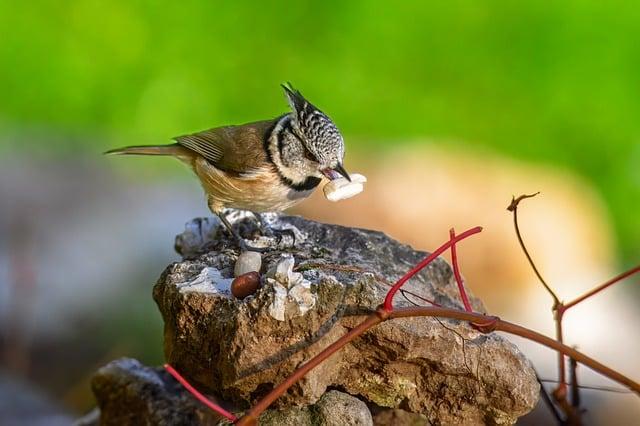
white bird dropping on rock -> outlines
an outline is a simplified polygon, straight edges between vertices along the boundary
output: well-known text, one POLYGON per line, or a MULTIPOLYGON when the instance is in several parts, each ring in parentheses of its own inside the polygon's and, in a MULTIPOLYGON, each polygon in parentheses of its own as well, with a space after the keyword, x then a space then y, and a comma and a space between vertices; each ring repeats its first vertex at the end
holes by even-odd
POLYGON ((267 282, 272 284, 274 292, 273 300, 269 308, 269 314, 278 321, 285 321, 286 317, 302 316, 308 311, 315 306, 316 300, 316 296, 311 291, 310 287, 311 283, 303 277, 301 273, 292 271, 295 265, 295 260, 293 256, 289 254, 283 254, 276 264, 271 267, 267 274, 267 282), (293 311, 287 308, 293 307, 293 311))
POLYGON ((234 276, 238 277, 245 274, 249 272, 259 272, 261 267, 262 258, 260 253, 253 251, 243 251, 239 256, 235 263, 234 268, 234 276))
POLYGON ((365 182, 367 181, 366 177, 360 174, 350 174, 351 180, 350 181, 343 177, 332 180, 323 187, 324 194, 327 199, 334 202, 353 197, 354 196, 363 191, 365 182))

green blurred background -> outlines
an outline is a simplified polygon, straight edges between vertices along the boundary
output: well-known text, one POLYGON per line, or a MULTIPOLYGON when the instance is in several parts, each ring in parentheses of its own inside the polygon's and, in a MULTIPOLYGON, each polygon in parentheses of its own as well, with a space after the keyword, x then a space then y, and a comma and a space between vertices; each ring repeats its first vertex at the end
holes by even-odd
MULTIPOLYGON (((47 1, 35 0, 30 2, 0 1, 0 185, 15 195, 26 175, 45 180, 65 175, 56 185, 71 188, 59 211, 77 228, 91 217, 105 225, 85 239, 70 236, 43 245, 36 235, 47 226, 48 210, 27 220, 28 203, 12 212, 12 196, 0 201, 0 221, 22 223, 32 241, 9 225, 0 237, 0 300, 5 294, 9 309, 4 349, 14 367, 29 356, 31 365, 13 369, 59 398, 74 415, 93 406, 87 382, 94 369, 117 356, 132 355, 151 365, 161 362, 161 320, 149 297, 151 283, 173 256, 169 251, 176 224, 207 213, 202 199, 184 191, 183 180, 196 187, 191 175, 169 161, 139 161, 110 166, 98 153, 120 145, 168 143, 170 137, 211 127, 274 117, 288 110, 278 83, 289 81, 335 120, 345 136, 350 157, 367 158, 426 141, 454 152, 469 151, 493 154, 572 172, 593 186, 602 199, 613 225, 617 267, 621 271, 639 260, 640 240, 640 7, 633 2, 592 0, 548 2, 533 0, 507 1, 362 1, 266 2, 47 1), (126 282, 127 292, 110 295, 101 309, 73 314, 77 324, 66 328, 67 334, 46 339, 27 337, 43 323, 18 328, 24 312, 38 312, 39 305, 21 309, 47 280, 26 290, 11 285, 11 254, 23 247, 45 247, 48 254, 65 249, 73 261, 82 255, 86 245, 104 243, 96 253, 118 252, 128 243, 108 238, 117 231, 130 232, 132 244, 153 233, 162 237, 149 241, 144 260, 129 266, 136 272, 105 277, 104 287, 126 282), (98 203, 102 189, 113 197, 119 185, 128 189, 125 200, 143 200, 151 192, 148 210, 134 209, 120 198, 106 206, 98 203), (92 177, 103 184, 100 190, 75 188, 76 181, 92 177), (125 222, 134 215, 151 223, 141 230, 125 222), (148 213, 167 210, 176 221, 148 213), (117 179, 103 170, 113 166, 117 179)), ((112 272, 126 268, 112 259, 91 257, 91 262, 112 272)), ((51 263, 70 275, 79 274, 70 263, 58 262, 54 255, 51 263)))
POLYGON ((520 1, 379 2, 375 1, 255 2, 50 1, 0 2, 0 132, 13 133, 24 129, 59 136, 54 144, 25 138, 17 145, 3 137, 1 150, 20 150, 67 157, 80 151, 95 152, 120 144, 163 142, 171 136, 216 125, 249 121, 282 113, 284 107, 277 83, 290 80, 321 107, 325 106, 346 135, 359 135, 361 152, 383 149, 387 141, 429 135, 462 144, 487 147, 512 156, 570 167, 593 183, 605 199, 613 216, 622 259, 631 260, 640 247, 638 216, 640 197, 640 10, 633 1, 585 1, 542 2, 520 1))

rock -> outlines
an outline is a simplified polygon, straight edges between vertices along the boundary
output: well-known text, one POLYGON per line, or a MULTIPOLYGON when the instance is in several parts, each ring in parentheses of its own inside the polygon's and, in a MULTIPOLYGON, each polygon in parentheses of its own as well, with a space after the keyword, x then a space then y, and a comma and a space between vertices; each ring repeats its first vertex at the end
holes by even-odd
MULTIPOLYGON (((276 227, 294 229, 297 243, 283 259, 278 251, 264 253, 263 261, 270 272, 264 286, 243 301, 234 299, 225 293, 227 282, 233 275, 237 249, 232 239, 225 238, 205 219, 188 224, 187 234, 176 238, 177 244, 186 259, 167 267, 154 288, 154 297, 165 322, 165 357, 199 389, 217 394, 246 408, 287 377, 294 369, 361 322, 364 315, 382 302, 390 284, 426 256, 377 232, 321 224, 295 217, 273 215, 270 220, 276 227), (299 286, 309 309, 303 310, 291 289, 299 286), (193 228, 208 229, 196 238, 191 236, 193 228)), ((320 399, 328 387, 342 389, 380 407, 400 408, 415 413, 423 413, 431 423, 511 423, 532 409, 537 401, 539 388, 532 367, 515 345, 494 333, 485 335, 458 321, 421 317, 390 320, 378 325, 318 366, 277 401, 276 408, 313 404, 320 399)), ((448 307, 462 308, 450 266, 440 257, 404 287, 414 295, 397 295, 395 304, 408 306, 425 298, 448 307)), ((484 308, 478 299, 470 296, 474 309, 483 312, 484 308)), ((241 219, 234 226, 241 228, 250 226, 241 219)))
POLYGON ((373 426, 373 422, 371 414, 365 403, 354 397, 342 392, 333 390, 325 393, 315 405, 315 410, 319 417, 318 422, 312 424, 321 424, 327 426, 373 426))
POLYGON ((100 410, 96 407, 86 414, 73 422, 73 426, 100 426, 100 410))
POLYGON ((176 237, 174 247, 176 251, 184 257, 188 257, 194 255, 205 246, 207 242, 216 239, 220 229, 220 221, 216 218, 197 218, 185 224, 185 231, 176 237))
POLYGON ((380 412, 373 417, 373 422, 375 426, 426 426, 429 424, 426 416, 416 413, 412 413, 399 409, 388 409, 380 412))
POLYGON ((364 402, 348 394, 333 390, 324 394, 316 404, 310 406, 300 407, 292 407, 282 410, 271 410, 266 412, 260 417, 259 422, 260 426, 313 426, 317 425, 328 426, 373 426, 372 415, 364 402))
POLYGON ((260 272, 262 262, 262 258, 260 253, 253 251, 245 251, 239 255, 234 267, 234 276, 238 277, 245 274, 249 272, 260 272))
MULTIPOLYGON (((204 406, 190 394, 163 369, 146 367, 133 359, 123 358, 112 362, 99 370, 93 378, 92 385, 100 410, 95 410, 88 416, 77 421, 75 425, 86 424, 115 425, 130 425, 187 426, 228 424, 228 422, 204 406)), ((260 418, 260 426, 373 426, 373 421, 366 404, 353 396, 337 391, 329 391, 315 405, 289 408, 281 411, 267 410, 260 418)))
POLYGON ((136 425, 142 424, 166 426, 193 425, 216 425, 221 418, 200 403, 193 397, 163 369, 146 367, 134 359, 123 358, 112 362, 98 370, 92 379, 92 389, 97 401, 100 411, 100 419, 99 424, 103 426, 136 425))

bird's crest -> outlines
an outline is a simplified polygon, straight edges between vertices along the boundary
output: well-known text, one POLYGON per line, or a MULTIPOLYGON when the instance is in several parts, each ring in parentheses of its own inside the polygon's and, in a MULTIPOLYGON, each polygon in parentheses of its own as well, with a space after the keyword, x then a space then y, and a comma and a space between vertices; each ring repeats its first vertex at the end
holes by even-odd
POLYGON ((311 106, 311 105, 298 90, 294 88, 290 82, 285 83, 287 84, 281 84, 281 86, 285 91, 286 96, 289 103, 291 107, 296 113, 300 113, 311 106))

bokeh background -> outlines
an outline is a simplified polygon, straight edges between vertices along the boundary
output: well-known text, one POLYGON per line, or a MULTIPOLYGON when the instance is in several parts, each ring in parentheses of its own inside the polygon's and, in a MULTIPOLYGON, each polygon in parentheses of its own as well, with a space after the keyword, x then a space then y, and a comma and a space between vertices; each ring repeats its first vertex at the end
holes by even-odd
MULTIPOLYGON (((543 191, 539 197, 522 204, 522 230, 543 273, 566 301, 640 260, 640 9, 633 2, 584 0, 560 2, 519 1, 309 2, 259 2, 39 1, 0 3, 0 391, 26 398, 23 402, 66 421, 91 409, 93 402, 88 383, 93 370, 119 356, 133 356, 148 364, 161 363, 161 320, 149 292, 164 266, 178 259, 172 248, 173 237, 191 217, 208 215, 199 186, 184 167, 170 159, 104 158, 100 152, 120 145, 167 143, 172 136, 226 124, 235 124, 277 116, 288 109, 278 84, 288 80, 335 120, 347 140, 347 168, 370 177, 365 193, 351 200, 331 205, 318 195, 294 211, 315 219, 381 230, 421 249, 430 250, 447 238, 449 227, 485 226, 484 233, 459 248, 468 285, 484 300, 490 311, 550 334, 553 328, 549 302, 520 253, 506 208, 513 194, 543 191)), ((640 377, 638 328, 640 324, 639 281, 636 277, 567 313, 567 341, 633 377, 640 377)), ((627 423, 640 416, 640 401, 631 394, 584 390, 590 423, 627 423)), ((519 341, 544 378, 554 379, 554 353, 519 341)), ((581 378, 586 385, 613 386, 582 367, 581 378)), ((521 422, 527 425, 549 420, 543 406, 521 422)), ((0 404, 0 414, 18 410, 19 402, 0 404)))

